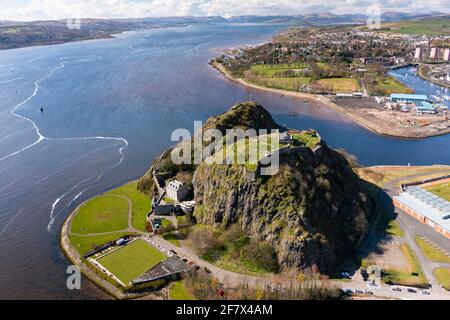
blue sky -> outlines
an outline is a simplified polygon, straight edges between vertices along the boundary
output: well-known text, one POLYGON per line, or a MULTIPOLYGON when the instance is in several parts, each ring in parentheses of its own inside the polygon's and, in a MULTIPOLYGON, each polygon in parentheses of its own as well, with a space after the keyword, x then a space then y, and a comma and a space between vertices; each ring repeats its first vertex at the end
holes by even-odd
POLYGON ((382 11, 425 12, 435 10, 448 13, 448 0, 385 0, 381 1, 363 0, 256 0, 0 0, 0 20, 28 20, 47 19, 80 18, 90 17, 95 18, 124 18, 162 16, 180 16, 193 15, 197 16, 220 15, 227 17, 235 15, 253 15, 301 14, 329 12, 337 14, 346 13, 366 13, 369 6, 379 4, 382 11))

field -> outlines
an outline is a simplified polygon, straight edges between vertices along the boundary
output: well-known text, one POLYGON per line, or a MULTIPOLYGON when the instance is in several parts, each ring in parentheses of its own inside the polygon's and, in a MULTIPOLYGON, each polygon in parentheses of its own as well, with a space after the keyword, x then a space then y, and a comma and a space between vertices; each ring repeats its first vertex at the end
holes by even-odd
POLYGON ((407 87, 392 77, 382 77, 384 78, 380 78, 376 79, 374 84, 372 85, 368 85, 368 90, 370 94, 381 95, 389 95, 393 93, 413 93, 413 90, 407 87))
POLYGON ((73 220, 71 227, 71 232, 78 234, 92 234, 106 232, 125 230, 128 226, 128 214, 129 208, 126 199, 114 196, 105 196, 99 196, 87 202, 79 211, 73 220))
POLYGON ((417 243, 424 255, 428 260, 437 262, 450 263, 450 257, 447 256, 420 237, 415 237, 416 243, 417 243))
POLYGON ((450 291, 450 269, 440 268, 438 268, 433 271, 433 272, 439 284, 443 285, 446 290, 450 291))
POLYGON ((416 21, 406 21, 384 24, 382 26, 382 30, 386 32, 399 33, 417 35, 427 34, 432 35, 442 35, 450 33, 450 18, 437 18, 435 19, 428 19, 416 21))
POLYGON ((356 91, 360 91, 360 85, 357 79, 347 78, 328 78, 324 79, 317 80, 316 83, 319 87, 324 89, 327 91, 332 92, 347 93, 351 93, 356 91))
POLYGON ((132 204, 132 223, 133 227, 141 231, 146 232, 146 215, 151 207, 151 199, 146 195, 138 191, 137 187, 137 183, 138 182, 134 181, 111 191, 105 194, 117 195, 121 195, 126 197, 131 200, 132 204))
POLYGON ((442 184, 429 187, 426 189, 439 196, 448 201, 450 201, 450 185, 449 183, 446 183, 442 184))
POLYGON ((284 72, 288 72, 291 70, 293 75, 295 75, 295 73, 300 73, 300 71, 309 66, 306 64, 278 64, 276 65, 252 65, 251 70, 256 74, 261 75, 264 77, 276 77, 284 72))
POLYGON ((125 284, 129 284, 133 280, 137 278, 160 262, 164 260, 167 256, 143 240, 139 239, 130 244, 100 258, 97 261, 109 271, 115 275, 119 280, 125 284))

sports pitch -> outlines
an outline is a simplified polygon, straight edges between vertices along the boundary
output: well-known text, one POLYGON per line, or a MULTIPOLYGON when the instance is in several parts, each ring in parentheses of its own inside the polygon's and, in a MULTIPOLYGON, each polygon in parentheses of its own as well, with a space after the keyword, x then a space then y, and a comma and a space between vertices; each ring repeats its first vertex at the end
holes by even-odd
POLYGON ((98 259, 97 262, 99 263, 110 272, 116 276, 120 281, 127 285, 160 262, 166 259, 168 257, 157 249, 152 246, 142 239, 139 239, 117 250, 98 259))

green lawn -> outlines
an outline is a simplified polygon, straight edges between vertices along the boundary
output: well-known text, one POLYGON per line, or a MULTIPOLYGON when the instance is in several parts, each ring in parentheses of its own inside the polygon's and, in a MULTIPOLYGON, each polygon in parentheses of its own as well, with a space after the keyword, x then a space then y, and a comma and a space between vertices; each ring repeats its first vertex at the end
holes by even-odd
POLYGON ((98 259, 97 261, 101 264, 123 282, 123 283, 128 284, 133 280, 137 278, 160 262, 166 259, 166 255, 152 246, 142 239, 139 239, 124 247, 105 256, 98 259))
POLYGON ((358 80, 357 79, 349 78, 328 78, 324 79, 321 79, 315 82, 319 85, 319 86, 331 92, 347 93, 351 93, 356 91, 360 91, 360 85, 358 80))
POLYGON ((174 245, 178 247, 181 247, 181 244, 176 234, 172 233, 166 233, 162 235, 163 239, 167 240, 168 241, 174 245))
POLYGON ((88 236, 83 236, 69 235, 69 238, 72 244, 77 250, 81 255, 83 255, 92 250, 110 241, 115 240, 123 236, 130 234, 131 233, 120 232, 116 232, 118 233, 113 233, 104 235, 88 236))
POLYGON ((174 283, 173 284, 169 290, 169 295, 172 300, 196 300, 194 296, 189 292, 184 282, 182 281, 178 281, 174 283))
POLYGON ((415 21, 406 21, 382 24, 382 30, 386 32, 398 33, 418 35, 428 34, 431 35, 448 35, 450 32, 450 18, 433 18, 431 19, 426 19, 415 21))
POLYGON ((105 232, 118 231, 128 228, 128 209, 129 211, 128 203, 125 199, 113 196, 105 196, 96 197, 86 203, 79 211, 73 220, 71 227, 71 232, 79 234, 101 233, 105 232))
POLYGON ((146 214, 150 211, 151 205, 151 201, 150 197, 140 192, 137 188, 137 181, 133 181, 118 188, 108 192, 107 194, 113 194, 122 195, 128 197, 132 202, 132 223, 133 227, 141 231, 146 232, 146 214))
POLYGON ((369 84, 368 89, 368 90, 370 94, 378 94, 389 95, 393 93, 413 93, 413 90, 409 88, 394 78, 389 76, 390 77, 379 78, 377 79, 375 84, 371 87, 369 84))
POLYGON ((404 231, 403 231, 395 220, 391 220, 388 224, 386 230, 387 233, 398 237, 403 237, 404 235, 404 231))
POLYGON ((263 76, 264 77, 276 77, 282 72, 290 70, 295 74, 296 73, 301 73, 302 69, 303 69, 309 66, 306 64, 277 64, 273 65, 255 65, 251 66, 251 70, 263 76))
POLYGON ((306 133, 297 134, 293 134, 292 136, 294 140, 297 140, 303 143, 308 147, 312 149, 313 148, 320 142, 320 138, 319 138, 316 133, 315 135, 305 132, 306 133))
POLYGON ((438 262, 450 263, 450 257, 449 257, 445 255, 440 251, 432 246, 422 238, 420 237, 415 237, 415 240, 418 245, 425 256, 428 260, 438 262))
POLYGON ((178 224, 179 225, 183 225, 188 223, 185 215, 181 215, 183 216, 176 216, 176 217, 178 224))
POLYGON ((450 201, 450 185, 449 183, 445 183, 445 184, 436 185, 428 188, 426 189, 433 193, 447 200, 448 201, 450 201))
POLYGON ((402 243, 401 248, 403 253, 407 259, 409 263, 409 268, 405 269, 383 269, 383 280, 387 282, 389 279, 391 283, 398 285, 412 286, 423 287, 427 287, 428 283, 417 258, 414 253, 408 245, 402 243))
POLYGON ((450 269, 440 268, 438 268, 433 271, 433 272, 439 284, 443 285, 445 289, 450 291, 450 269))

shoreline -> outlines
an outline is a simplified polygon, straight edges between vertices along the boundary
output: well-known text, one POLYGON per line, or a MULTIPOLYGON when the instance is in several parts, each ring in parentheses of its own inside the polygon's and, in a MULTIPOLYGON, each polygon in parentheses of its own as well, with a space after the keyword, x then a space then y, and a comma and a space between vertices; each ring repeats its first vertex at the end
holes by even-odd
POLYGON ((319 102, 324 105, 343 114, 362 127, 374 133, 385 136, 390 137, 410 139, 419 139, 433 137, 443 135, 450 133, 450 128, 442 132, 416 135, 406 133, 402 134, 398 133, 394 134, 387 131, 389 128, 384 128, 379 125, 357 115, 336 104, 326 97, 322 95, 299 92, 273 88, 266 87, 256 84, 251 83, 241 78, 236 78, 230 74, 230 72, 221 64, 215 61, 211 61, 210 65, 219 71, 226 79, 247 87, 258 90, 304 99, 308 99, 319 102))
POLYGON ((59 239, 60 247, 65 256, 71 263, 79 268, 84 277, 114 299, 124 300, 137 298, 149 295, 152 293, 126 293, 121 290, 95 273, 92 269, 87 266, 80 254, 72 244, 69 238, 69 232, 72 221, 81 208, 98 195, 96 195, 91 198, 87 199, 74 209, 65 220, 61 228, 59 239))

